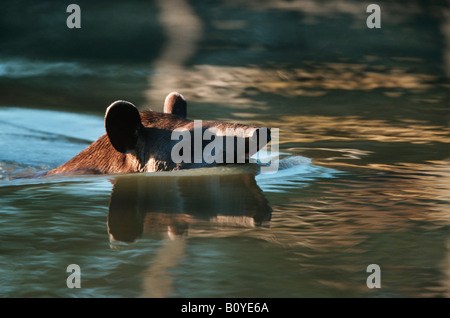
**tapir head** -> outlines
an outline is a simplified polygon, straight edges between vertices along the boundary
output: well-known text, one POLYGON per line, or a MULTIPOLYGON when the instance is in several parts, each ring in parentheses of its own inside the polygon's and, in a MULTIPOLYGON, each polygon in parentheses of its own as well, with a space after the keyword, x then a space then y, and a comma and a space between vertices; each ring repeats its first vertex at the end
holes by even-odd
POLYGON ((151 111, 139 112, 134 105, 126 101, 116 101, 107 108, 105 116, 106 135, 101 137, 82 152, 67 163, 50 172, 54 173, 78 171, 101 173, 122 173, 166 171, 211 166, 220 164, 241 163, 247 162, 249 157, 266 145, 270 140, 270 129, 232 123, 209 121, 194 121, 186 118, 187 110, 186 100, 180 93, 171 93, 165 98, 164 113, 151 111))
POLYGON ((121 153, 129 153, 134 154, 141 164, 144 171, 152 171, 182 169, 206 166, 227 163, 240 163, 247 162, 249 157, 265 146, 270 139, 270 130, 241 124, 209 121, 194 121, 186 119, 187 105, 183 95, 176 93, 172 93, 167 96, 164 107, 164 113, 150 111, 139 112, 133 104, 125 101, 117 101, 107 108, 105 119, 105 126, 108 138, 115 150, 121 153))

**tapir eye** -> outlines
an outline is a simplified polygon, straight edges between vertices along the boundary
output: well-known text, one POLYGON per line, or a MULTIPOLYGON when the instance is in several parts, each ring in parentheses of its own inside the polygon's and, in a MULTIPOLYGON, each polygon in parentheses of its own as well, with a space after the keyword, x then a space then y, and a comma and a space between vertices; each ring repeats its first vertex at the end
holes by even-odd
POLYGON ((105 117, 105 128, 110 141, 114 148, 118 151, 124 153, 134 150, 138 139, 139 131, 142 127, 141 119, 138 109, 132 104, 125 101, 116 101, 108 107, 105 117))

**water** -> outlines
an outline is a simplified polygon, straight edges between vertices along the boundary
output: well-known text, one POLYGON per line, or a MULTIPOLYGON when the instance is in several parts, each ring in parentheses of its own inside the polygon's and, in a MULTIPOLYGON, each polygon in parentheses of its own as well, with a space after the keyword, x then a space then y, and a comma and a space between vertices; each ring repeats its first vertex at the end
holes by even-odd
POLYGON ((106 2, 78 2, 82 10, 82 29, 67 30, 65 6, 46 1, 39 4, 7 1, 1 11, 0 82, 0 297, 450 297, 450 126, 449 97, 450 52, 449 7, 446 1, 419 1, 382 3, 382 29, 367 29, 365 8, 359 1, 275 1, 236 3, 232 1, 172 1, 143 4, 135 2, 114 6, 106 2), (104 133, 103 114, 113 100, 126 99, 143 109, 161 110, 166 93, 178 90, 188 99, 188 118, 235 121, 280 129, 279 171, 274 175, 257 174, 258 166, 216 168, 138 175, 24 177, 59 166, 104 133), (381 288, 369 289, 366 282, 369 264, 379 264, 381 272, 381 288), (81 289, 71 289, 66 286, 69 264, 81 266, 81 289))

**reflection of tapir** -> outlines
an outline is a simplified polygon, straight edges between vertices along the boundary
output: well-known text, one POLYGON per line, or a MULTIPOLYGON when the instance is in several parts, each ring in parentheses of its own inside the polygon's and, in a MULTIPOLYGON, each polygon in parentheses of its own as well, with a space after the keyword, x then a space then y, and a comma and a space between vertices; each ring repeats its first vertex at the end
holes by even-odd
MULTIPOLYGON (((64 164, 49 172, 47 174, 64 173, 87 173, 102 174, 144 172, 166 171, 211 166, 220 163, 230 163, 228 152, 232 152, 232 163, 246 162, 249 157, 265 146, 270 139, 270 131, 266 128, 253 127, 240 124, 209 121, 202 121, 200 127, 192 120, 186 119, 186 101, 180 93, 172 93, 167 96, 164 107, 164 113, 151 111, 139 112, 135 106, 128 102, 118 100, 108 107, 105 117, 106 134, 101 137, 76 156, 64 164), (213 155, 222 159, 211 162, 203 157, 198 161, 194 156, 195 150, 200 150, 201 155, 208 144, 208 140, 204 141, 203 133, 210 130, 218 133, 208 136, 211 142, 219 136, 232 137, 233 143, 231 147, 227 144, 215 149, 213 155), (180 140, 173 139, 173 132, 183 130, 191 136, 188 147, 180 149, 179 155, 189 160, 178 161, 173 159, 173 149, 180 140), (192 150, 190 154, 186 154, 186 150, 192 150), (268 138, 259 138, 260 134, 268 138), (239 144, 244 150, 238 149, 239 144), (198 131, 201 139, 197 138, 198 131)), ((221 137, 228 142, 229 138, 221 137)))
POLYGON ((174 176, 119 176, 113 181, 114 185, 110 200, 108 218, 108 229, 111 241, 132 242, 139 238, 143 233, 165 232, 169 230, 172 235, 186 234, 189 224, 204 221, 243 227, 263 225, 270 220, 272 210, 262 191, 257 184, 253 173, 244 173, 218 175, 174 176))

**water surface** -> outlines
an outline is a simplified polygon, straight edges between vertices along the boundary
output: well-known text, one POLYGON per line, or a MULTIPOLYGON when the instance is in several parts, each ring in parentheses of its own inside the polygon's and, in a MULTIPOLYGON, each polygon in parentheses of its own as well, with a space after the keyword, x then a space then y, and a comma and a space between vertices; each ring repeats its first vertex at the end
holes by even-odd
POLYGON ((80 1, 83 21, 81 30, 67 30, 65 6, 48 1, 28 5, 7 0, 1 13, 0 76, 0 259, 0 295, 4 297, 450 297, 450 122, 449 95, 450 53, 449 7, 446 1, 382 3, 382 29, 367 29, 365 6, 358 1, 297 1, 247 1, 245 5, 232 1, 157 1, 147 4, 132 2, 118 6, 80 1), (165 95, 175 89, 187 97, 189 118, 233 121, 279 128, 279 171, 275 174, 258 174, 258 165, 201 169, 191 171, 136 175, 23 177, 54 168, 73 157, 104 133, 103 115, 107 106, 116 99, 127 99, 140 108, 161 111, 165 95), (68 264, 78 264, 81 269, 81 289, 71 289, 66 286, 68 264), (381 288, 371 289, 366 286, 367 265, 378 264, 381 270, 381 288))

